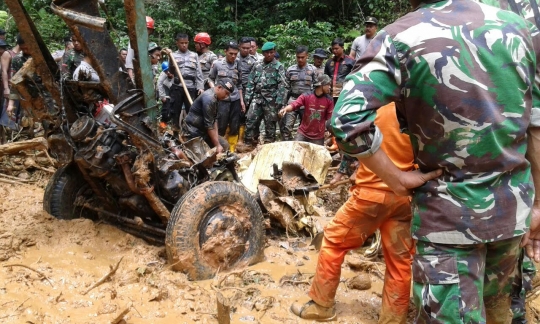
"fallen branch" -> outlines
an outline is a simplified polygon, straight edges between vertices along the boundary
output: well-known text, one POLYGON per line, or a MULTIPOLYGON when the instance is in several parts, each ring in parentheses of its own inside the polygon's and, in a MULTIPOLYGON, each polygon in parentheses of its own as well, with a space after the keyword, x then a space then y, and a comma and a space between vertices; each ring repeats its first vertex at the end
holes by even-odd
POLYGON ((18 185, 24 185, 29 183, 25 183, 20 181, 12 180, 1 178, 0 177, 0 182, 11 184, 18 185))
POLYGON ((115 273, 118 269, 120 263, 123 259, 123 255, 114 267, 110 266, 110 272, 108 273, 99 280, 84 292, 83 291, 82 295, 85 295, 92 290, 102 284, 106 281, 113 275, 115 274, 115 273))
POLYGON ((109 323, 112 324, 117 324, 121 322, 123 320, 124 316, 128 314, 132 305, 131 303, 127 305, 126 309, 125 309, 116 317, 109 323))
POLYGON ((25 300, 13 311, 11 315, 7 315, 2 317, 0 317, 0 319, 4 319, 6 318, 15 316, 15 314, 20 307, 27 301, 31 298, 30 297, 25 300))
POLYGON ((326 189, 330 188, 334 188, 345 184, 349 184, 350 182, 349 178, 344 180, 341 180, 333 184, 330 184, 322 185, 318 190, 326 189))
POLYGON ((38 137, 40 138, 35 138, 30 140, 10 143, 2 145, 0 145, 0 156, 5 155, 18 155, 21 151, 26 150, 32 149, 37 150, 47 151, 48 147, 48 144, 46 139, 42 137, 38 137))
POLYGON ((48 281, 51 286, 54 287, 50 280, 46 275, 39 271, 31 267, 21 264, 9 264, 7 265, 2 266, 5 267, 21 267, 35 272, 48 281))
POLYGON ((280 286, 282 286, 286 283, 295 284, 295 285, 304 284, 308 284, 309 286, 310 282, 309 281, 301 280, 284 280, 282 281, 280 286))
POLYGON ((31 183, 36 182, 31 180, 22 179, 12 176, 1 173, 0 172, 0 177, 2 177, 13 180, 27 183, 31 183))

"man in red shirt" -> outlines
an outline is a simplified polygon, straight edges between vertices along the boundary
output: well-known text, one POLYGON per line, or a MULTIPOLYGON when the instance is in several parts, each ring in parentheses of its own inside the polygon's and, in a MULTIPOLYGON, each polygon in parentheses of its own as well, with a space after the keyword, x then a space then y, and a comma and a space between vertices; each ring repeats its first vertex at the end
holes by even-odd
POLYGON ((320 145, 324 144, 325 123, 331 117, 334 106, 333 98, 329 96, 331 83, 332 81, 328 75, 319 75, 314 84, 315 90, 312 92, 308 92, 301 95, 294 101, 279 111, 278 115, 281 119, 287 112, 298 110, 301 106, 306 108, 295 138, 296 141, 302 141, 320 145))

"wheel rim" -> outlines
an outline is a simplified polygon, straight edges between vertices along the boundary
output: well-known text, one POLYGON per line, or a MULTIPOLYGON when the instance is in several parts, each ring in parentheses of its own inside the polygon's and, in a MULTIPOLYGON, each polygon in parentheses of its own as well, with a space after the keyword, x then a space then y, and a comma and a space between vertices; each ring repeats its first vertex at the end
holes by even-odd
POLYGON ((202 254, 206 261, 215 268, 226 269, 238 262, 249 248, 249 231, 251 227, 248 211, 243 207, 236 205, 225 205, 212 208, 204 217, 199 227, 199 243, 202 254))

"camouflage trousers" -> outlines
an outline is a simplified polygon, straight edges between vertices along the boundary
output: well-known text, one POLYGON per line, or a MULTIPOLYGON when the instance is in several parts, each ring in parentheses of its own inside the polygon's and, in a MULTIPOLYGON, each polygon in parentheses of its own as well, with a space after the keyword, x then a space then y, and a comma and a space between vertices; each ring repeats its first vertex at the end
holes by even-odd
MULTIPOLYGON (((302 108, 294 111, 288 112, 282 117, 279 123, 280 130, 281 136, 283 141, 289 141, 293 140, 293 135, 294 125, 297 119, 301 122, 303 117, 304 107, 300 107, 302 108)), ((291 97, 288 101, 288 105, 289 104, 298 98, 296 97, 291 97)))
POLYGON ((536 268, 533 261, 526 255, 524 249, 522 249, 518 263, 518 270, 512 286, 511 299, 511 308, 513 315, 512 324, 527 324, 526 315, 525 300, 526 293, 532 290, 532 282, 533 278, 536 273, 536 268))
POLYGON ((413 274, 413 295, 417 313, 415 323, 496 323, 507 324, 511 322, 510 297, 513 282, 516 275, 516 268, 521 250, 519 246, 522 236, 490 243, 463 245, 440 244, 423 241, 417 241, 417 253, 414 257, 412 270, 413 274))
POLYGON ((264 119, 265 130, 264 139, 264 143, 271 143, 275 142, 276 136, 276 129, 278 117, 277 116, 277 105, 274 103, 269 103, 263 100, 253 100, 249 107, 246 119, 246 126, 244 142, 248 144, 254 144, 258 143, 259 132, 259 128, 262 121, 264 119))

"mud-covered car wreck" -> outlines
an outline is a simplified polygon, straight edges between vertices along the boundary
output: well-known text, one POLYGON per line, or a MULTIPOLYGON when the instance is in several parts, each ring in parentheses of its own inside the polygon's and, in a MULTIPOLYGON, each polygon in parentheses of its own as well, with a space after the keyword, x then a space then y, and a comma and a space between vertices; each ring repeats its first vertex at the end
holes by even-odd
MULTIPOLYGON (((295 182, 299 190, 278 184, 284 182, 281 166, 269 167, 267 175, 272 174, 274 180, 266 187, 257 188, 259 176, 249 175, 251 190, 241 183, 235 168, 237 156, 231 152, 218 157, 199 137, 185 143, 171 134, 157 135, 155 103, 150 64, 147 55, 137 55, 145 52, 148 43, 143 0, 124 0, 131 45, 139 59, 135 63, 135 83, 121 70, 122 64, 118 58, 118 51, 109 35, 106 20, 100 17, 98 0, 55 0, 51 5, 52 10, 63 19, 81 43, 84 51, 100 78, 100 82, 71 81, 62 79, 59 69, 22 4, 22 0, 6 0, 7 4, 32 57, 12 79, 12 85, 21 95, 21 105, 25 112, 43 124, 50 154, 58 161, 59 168, 48 183, 43 200, 45 210, 57 218, 64 219, 83 217, 102 220, 115 225, 127 232, 157 244, 165 243, 169 261, 174 269, 186 272, 191 280, 211 278, 217 270, 224 271, 258 262, 263 258, 265 227, 262 209, 272 204, 280 194, 306 196, 309 191, 316 190, 318 182, 298 162, 288 169, 305 181, 295 182), (109 109, 108 119, 105 123, 95 117, 98 113, 97 109, 109 109), (105 98, 110 105, 104 105, 105 98)), ((320 168, 318 180, 323 180, 329 165, 329 156, 320 168)), ((291 228, 290 217, 288 223, 283 220, 283 226, 291 228)))

